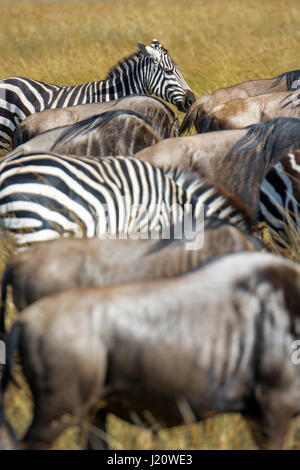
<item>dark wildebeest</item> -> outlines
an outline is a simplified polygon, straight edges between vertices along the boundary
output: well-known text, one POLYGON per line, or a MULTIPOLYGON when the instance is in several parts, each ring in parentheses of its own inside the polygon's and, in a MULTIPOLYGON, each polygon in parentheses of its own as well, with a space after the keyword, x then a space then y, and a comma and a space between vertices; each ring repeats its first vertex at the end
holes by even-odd
POLYGON ((193 245, 193 249, 189 249, 184 240, 162 241, 142 239, 87 239, 63 238, 37 244, 26 251, 13 257, 6 267, 2 281, 2 290, 0 316, 0 331, 4 332, 4 312, 8 285, 12 285, 13 299, 17 310, 21 310, 40 298, 72 288, 95 286, 102 286, 119 283, 153 279, 160 277, 170 277, 184 272, 216 256, 235 251, 253 251, 254 247, 250 239, 237 228, 219 221, 215 221, 215 227, 204 231, 201 246, 193 245))
POLYGON ((282 242, 284 238, 288 243, 292 240, 299 240, 300 234, 300 151, 295 151, 288 154, 271 168, 262 183, 260 195, 260 219, 267 222, 268 227, 271 228, 273 234, 277 233, 282 242))
POLYGON ((273 165, 283 158, 288 152, 300 148, 300 119, 280 118, 253 125, 245 129, 219 131, 203 134, 165 140, 158 143, 137 153, 135 157, 148 162, 159 167, 166 168, 178 167, 186 170, 195 172, 200 176, 204 176, 221 185, 230 193, 237 197, 250 208, 253 217, 258 216, 260 196, 260 187, 266 175, 273 165))
POLYGON ((205 132, 203 129, 203 125, 206 121, 207 116, 215 107, 229 102, 236 99, 253 97, 276 92, 284 92, 298 89, 300 86, 300 70, 295 70, 280 75, 272 79, 260 80, 256 80, 245 82, 226 88, 218 89, 208 95, 204 96, 199 99, 191 106, 180 127, 180 134, 190 129, 193 123, 198 133, 205 132))
POLYGON ((130 110, 115 110, 96 115, 79 122, 73 125, 56 128, 39 135, 19 146, 15 150, 9 154, 10 156, 20 153, 29 153, 37 151, 54 152, 65 155, 84 156, 99 158, 102 156, 109 156, 126 155, 131 156, 135 153, 162 140, 170 136, 165 133, 166 129, 159 129, 159 125, 152 125, 152 122, 146 118, 130 110))
POLYGON ((7 342, 7 363, 4 369, 1 387, 2 393, 6 391, 12 367, 14 350, 18 349, 23 365, 23 371, 33 393, 34 417, 23 441, 24 448, 37 449, 49 448, 62 431, 79 419, 91 417, 101 399, 103 423, 107 412, 131 421, 134 414, 140 422, 147 424, 146 409, 161 426, 172 426, 184 423, 186 416, 196 421, 214 413, 239 412, 257 425, 257 432, 253 435, 261 448, 281 449, 288 431, 291 418, 300 412, 300 370, 293 355, 293 342, 299 337, 300 271, 296 264, 272 254, 241 253, 222 257, 207 264, 202 268, 174 278, 95 288, 71 290, 39 300, 23 311, 12 329, 7 342))
POLYGON ((178 120, 171 108, 157 98, 143 95, 134 95, 107 102, 95 103, 73 106, 65 108, 49 109, 30 115, 19 124, 15 130, 13 138, 13 148, 26 142, 34 137, 47 131, 58 127, 74 125, 78 122, 109 111, 124 110, 132 111, 144 117, 150 121, 154 127, 155 131, 161 138, 174 137, 178 136, 178 120))
POLYGON ((262 95, 255 97, 237 99, 217 106, 209 113, 203 119, 201 123, 201 131, 204 132, 219 130, 244 128, 250 125, 275 118, 285 117, 286 118, 300 118, 300 110, 299 91, 298 90, 293 93, 289 92, 281 92, 262 95))

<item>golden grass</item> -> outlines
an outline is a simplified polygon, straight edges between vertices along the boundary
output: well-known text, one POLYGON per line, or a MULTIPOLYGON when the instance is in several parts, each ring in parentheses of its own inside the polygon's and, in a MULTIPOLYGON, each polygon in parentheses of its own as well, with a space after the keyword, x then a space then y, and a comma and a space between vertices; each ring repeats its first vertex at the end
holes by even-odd
POLYGON ((268 77, 299 67, 298 56, 300 41, 300 10, 294 0, 212 0, 163 0, 148 0, 142 2, 138 0, 104 0, 67 1, 10 0, 0 1, 1 17, 0 39, 1 43, 1 78, 16 75, 34 78, 60 84, 75 84, 104 78, 109 68, 125 56, 135 51, 138 41, 148 43, 156 36, 169 50, 171 55, 178 63, 196 95, 203 95, 218 87, 229 85, 238 81, 268 77))
MULTIPOLYGON (((296 0, 144 0, 81 0, 52 1, 40 0, 0 0, 1 23, 0 34, 0 79, 15 75, 33 78, 55 84, 68 85, 104 79, 109 69, 123 57, 135 52, 137 42, 148 43, 155 37, 163 43, 179 66, 197 97, 208 93, 215 89, 246 80, 272 77, 286 71, 299 68, 300 32, 300 9, 296 0)), ((168 448, 243 449, 255 447, 245 422, 239 415, 222 415, 200 424, 167 431, 161 430, 155 439, 149 431, 140 431, 114 418, 110 419, 109 438, 114 447, 132 449, 168 448)), ((31 420, 31 403, 29 391, 24 383, 20 392, 12 387, 8 395, 9 416, 21 437, 31 420)), ((82 448, 82 434, 77 428, 68 430, 59 440, 53 448, 82 448)), ((300 423, 298 419, 294 436, 287 444, 287 448, 300 448, 300 423)), ((9 251, 7 245, 0 248, 0 263, 2 270, 9 251)), ((10 304, 12 321, 14 312, 10 304)))

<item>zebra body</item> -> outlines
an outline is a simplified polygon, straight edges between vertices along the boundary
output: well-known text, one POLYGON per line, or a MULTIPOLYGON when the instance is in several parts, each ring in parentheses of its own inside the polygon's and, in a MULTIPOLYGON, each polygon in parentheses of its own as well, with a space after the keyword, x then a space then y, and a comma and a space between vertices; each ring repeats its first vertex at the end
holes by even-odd
POLYGON ((106 80, 87 83, 76 86, 59 86, 21 77, 8 78, 0 82, 0 148, 10 148, 13 133, 16 126, 29 115, 47 109, 60 108, 89 103, 105 102, 117 99, 124 96, 135 94, 153 94, 175 105, 180 111, 186 111, 194 101, 194 95, 185 81, 179 68, 158 41, 154 39, 149 47, 139 44, 139 52, 134 54, 120 63, 109 72, 106 80))
POLYGON ((290 230, 298 232, 298 236, 300 236, 300 150, 286 155, 283 159, 274 165, 267 175, 262 184, 260 194, 260 221, 266 221, 270 229, 284 235, 290 230))
POLYGON ((182 222, 186 215, 191 215, 195 221, 204 207, 205 220, 221 219, 235 224, 242 229, 247 229, 246 216, 231 198, 223 194, 215 187, 204 180, 187 173, 171 170, 165 173, 161 169, 131 157, 104 157, 99 162, 91 159, 43 153, 25 154, 8 157, 0 164, 0 213, 3 229, 9 233, 14 235, 19 246, 64 236, 87 237, 115 237, 119 234, 128 234, 158 231, 182 222))

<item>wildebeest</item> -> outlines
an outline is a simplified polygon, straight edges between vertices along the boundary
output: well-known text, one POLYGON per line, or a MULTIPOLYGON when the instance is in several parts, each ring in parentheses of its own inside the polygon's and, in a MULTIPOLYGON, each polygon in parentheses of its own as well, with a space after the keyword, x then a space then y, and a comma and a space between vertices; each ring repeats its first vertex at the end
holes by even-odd
POLYGON ((285 156, 289 152, 300 148, 300 119, 280 118, 256 124, 248 128, 242 129, 219 131, 191 136, 170 139, 162 141, 137 153, 135 157, 163 168, 179 167, 189 171, 197 172, 198 176, 204 176, 221 185, 230 193, 237 197, 250 208, 253 217, 257 217, 259 209, 260 189, 263 180, 271 167, 285 156))
POLYGON ((205 132, 217 130, 243 128, 260 122, 282 117, 291 118, 300 118, 300 110, 299 91, 298 90, 293 93, 289 92, 282 92, 260 95, 256 97, 244 98, 237 99, 217 106, 200 121, 197 125, 201 132, 205 132))
POLYGON ((173 426, 183 423, 186 408, 196 421, 212 413, 239 412, 256 424, 258 431, 253 435, 261 447, 272 449, 282 448, 292 417, 300 412, 300 370, 292 361, 293 341, 299 337, 300 271, 296 264, 271 254, 244 253, 224 256, 207 264, 202 268, 174 278, 95 288, 71 290, 39 300, 23 311, 12 329, 7 342, 8 354, 1 385, 2 393, 6 391, 12 366, 13 350, 18 349, 23 365, 23 371, 33 393, 34 417, 22 443, 26 448, 37 449, 48 448, 63 430, 79 418, 89 417, 94 407, 101 400, 103 416, 109 412, 131 422, 133 411, 142 423, 147 424, 145 410, 162 426, 173 426))
POLYGON ((178 136, 178 120, 171 108, 157 98, 144 95, 132 95, 108 102, 84 104, 65 108, 49 109, 30 115, 19 124, 16 128, 13 137, 13 148, 26 142, 36 136, 49 130, 59 127, 72 125, 78 122, 109 111, 124 110, 129 110, 135 112, 149 120, 155 128, 155 132, 163 136, 162 138, 178 136))
POLYGON ((4 312, 8 285, 12 285, 13 299, 17 310, 21 310, 40 298, 72 288, 109 285, 124 282, 128 282, 174 276, 188 270, 213 257, 236 251, 253 251, 255 240, 250 239, 234 226, 216 221, 214 228, 207 229, 197 235, 204 237, 198 250, 196 244, 192 250, 186 244, 187 240, 170 240, 164 239, 160 241, 148 239, 110 239, 100 240, 96 238, 87 239, 63 238, 37 244, 26 251, 13 257, 8 264, 3 275, 0 316, 0 331, 4 332, 4 312))
POLYGON ((132 155, 146 147, 150 146, 169 136, 165 134, 165 130, 153 125, 151 121, 141 115, 129 110, 115 110, 93 116, 70 126, 65 126, 53 129, 35 137, 16 148, 9 156, 19 153, 29 153, 37 151, 49 151, 66 155, 85 156, 99 158, 102 156, 132 155))
POLYGON ((190 129, 193 123, 198 133, 203 132, 202 127, 208 114, 212 112, 215 107, 239 98, 247 98, 274 92, 284 92, 300 88, 300 70, 294 70, 280 75, 271 79, 249 81, 225 88, 218 89, 208 95, 204 96, 199 99, 191 106, 180 127, 180 132, 182 133, 190 129))

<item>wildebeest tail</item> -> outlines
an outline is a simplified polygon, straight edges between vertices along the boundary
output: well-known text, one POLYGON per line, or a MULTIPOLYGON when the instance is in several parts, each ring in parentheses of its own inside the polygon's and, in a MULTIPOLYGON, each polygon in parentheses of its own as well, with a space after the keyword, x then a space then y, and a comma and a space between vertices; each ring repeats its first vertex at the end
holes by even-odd
POLYGON ((1 289, 1 295, 0 316, 0 337, 5 335, 5 310, 6 306, 7 290, 8 285, 11 283, 12 275, 12 269, 11 265, 7 265, 4 272, 2 280, 1 289))
POLYGON ((12 139, 12 150, 24 143, 24 138, 22 128, 19 126, 17 126, 14 131, 12 139))
POLYGON ((20 338, 22 325, 18 320, 13 326, 7 338, 6 344, 5 363, 3 367, 3 370, 0 387, 0 404, 1 410, 6 390, 11 378, 15 382, 12 376, 12 372, 14 356, 15 351, 17 350, 20 342, 20 338))
POLYGON ((190 131, 191 128, 193 124, 195 124, 199 117, 199 112, 201 115, 202 110, 199 110, 199 104, 198 106, 196 101, 187 113, 182 122, 179 130, 179 134, 181 135, 186 132, 190 131))
POLYGON ((219 130, 217 126, 216 118, 214 116, 210 116, 206 114, 202 114, 204 115, 199 119, 197 119, 196 128, 199 134, 200 133, 204 133, 212 131, 219 130))

